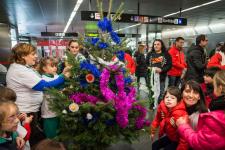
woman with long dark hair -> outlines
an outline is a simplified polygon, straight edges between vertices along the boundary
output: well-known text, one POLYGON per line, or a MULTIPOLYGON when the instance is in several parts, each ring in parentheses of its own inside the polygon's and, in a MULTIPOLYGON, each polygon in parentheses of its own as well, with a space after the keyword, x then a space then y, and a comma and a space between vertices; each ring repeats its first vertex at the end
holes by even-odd
POLYGON ((196 128, 198 122, 199 114, 203 113, 208 112, 205 102, 205 99, 204 94, 201 88, 200 84, 193 80, 189 80, 183 85, 181 89, 182 95, 183 100, 186 106, 186 110, 188 114, 190 123, 193 129, 197 129, 196 128))
MULTIPOLYGON (((181 137, 186 141, 187 141, 191 148, 198 150, 200 149, 215 150, 220 150, 224 149, 225 145, 225 112, 225 95, 225 71, 220 71, 218 72, 217 72, 213 79, 214 89, 214 93, 218 98, 215 100, 211 101, 210 106, 210 112, 200 114, 196 130, 193 130, 193 126, 192 128, 188 123, 187 118, 183 117, 177 119, 176 124, 178 128, 178 132, 181 137)), ((200 109, 204 108, 203 107, 203 101, 198 101, 199 103, 199 110, 204 111, 200 109)))
POLYGON ((160 94, 158 98, 158 104, 162 100, 164 92, 165 86, 165 82, 167 74, 167 72, 171 69, 172 65, 172 61, 171 57, 167 51, 166 52, 166 48, 162 40, 158 39, 157 39, 153 42, 152 49, 147 55, 146 60, 147 67, 154 68, 155 72, 159 74, 160 80, 160 94))

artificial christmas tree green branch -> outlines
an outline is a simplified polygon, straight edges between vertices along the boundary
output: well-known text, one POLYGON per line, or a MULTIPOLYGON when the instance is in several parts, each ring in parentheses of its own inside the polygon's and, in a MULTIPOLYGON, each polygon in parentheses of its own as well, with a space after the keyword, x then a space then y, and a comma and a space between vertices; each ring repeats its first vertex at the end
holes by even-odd
MULTIPOLYGON (((68 149, 89 150, 99 150, 104 149, 109 146, 122 140, 130 143, 135 140, 143 133, 142 129, 149 126, 149 121, 145 119, 147 111, 143 101, 137 101, 136 96, 136 91, 134 86, 135 82, 132 78, 129 71, 125 66, 124 61, 124 51, 126 48, 126 41, 120 39, 112 27, 112 21, 114 21, 121 15, 123 3, 119 8, 112 20, 106 16, 103 16, 102 1, 99 0, 97 5, 102 19, 98 21, 99 33, 99 37, 95 38, 87 38, 83 36, 80 37, 78 42, 88 51, 90 59, 81 62, 77 61, 73 55, 67 52, 67 63, 71 68, 71 77, 67 80, 62 90, 53 89, 49 89, 48 92, 50 96, 50 108, 56 113, 60 120, 59 134, 57 139, 65 143, 68 149), (118 58, 122 61, 113 61, 113 58, 118 58)), ((109 15, 110 13, 112 4, 112 0, 110 0, 109 9, 109 15)))

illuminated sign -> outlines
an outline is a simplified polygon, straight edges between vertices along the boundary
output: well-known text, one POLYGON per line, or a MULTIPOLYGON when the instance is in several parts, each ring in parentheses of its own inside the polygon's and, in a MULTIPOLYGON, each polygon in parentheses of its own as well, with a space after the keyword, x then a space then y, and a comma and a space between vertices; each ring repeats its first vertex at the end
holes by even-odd
POLYGON ((78 35, 78 33, 70 33, 56 32, 41 32, 41 36, 49 36, 62 37, 62 36, 67 37, 77 37, 78 35))
MULTIPOLYGON (((120 37, 125 37, 129 38, 134 37, 141 37, 141 34, 122 34, 118 33, 117 35, 120 37)), ((97 37, 100 35, 97 33, 85 33, 85 36, 88 37, 97 37)))
POLYGON ((86 33, 85 36, 90 37, 98 37, 99 34, 97 33, 86 33))
MULTIPOLYGON (((133 14, 122 14, 119 19, 118 22, 131 23, 136 23, 151 24, 155 24, 172 25, 187 25, 187 19, 185 18, 178 18, 168 17, 164 18, 159 16, 139 15, 133 14)), ((92 11, 81 11, 81 20, 90 21, 98 21, 100 18, 100 14, 98 12, 92 11)), ((108 13, 104 12, 104 16, 108 15, 106 14, 108 13)), ((110 15, 112 16, 115 14, 113 13, 110 15)))

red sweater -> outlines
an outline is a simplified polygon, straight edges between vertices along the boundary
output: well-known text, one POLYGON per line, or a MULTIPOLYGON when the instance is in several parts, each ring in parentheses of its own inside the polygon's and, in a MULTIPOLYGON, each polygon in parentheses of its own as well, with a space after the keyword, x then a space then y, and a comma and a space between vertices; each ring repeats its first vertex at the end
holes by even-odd
POLYGON ((177 132, 177 128, 176 126, 174 127, 170 122, 170 120, 173 116, 175 123, 177 119, 182 116, 188 115, 186 111, 186 108, 184 103, 183 100, 179 103, 170 111, 168 109, 165 105, 164 101, 162 100, 158 107, 156 116, 153 121, 151 125, 151 127, 153 130, 160 126, 159 134, 159 138, 160 137, 165 133, 171 141, 175 141, 179 143, 177 149, 178 150, 184 150, 188 149, 188 143, 181 138, 180 138, 177 132), (164 117, 163 119, 161 113, 164 113, 164 117))
POLYGON ((28 123, 26 123, 22 126, 26 129, 27 132, 26 136, 24 138, 25 141, 28 141, 30 139, 31 129, 30 124, 28 123))
POLYGON ((224 70, 225 69, 225 65, 221 65, 222 57, 219 53, 217 53, 213 55, 207 65, 207 68, 214 67, 219 67, 219 68, 224 70))
POLYGON ((167 73, 168 75, 173 76, 181 76, 183 69, 187 67, 187 65, 185 61, 185 57, 183 51, 181 51, 174 46, 169 50, 169 54, 171 55, 172 61, 172 67, 167 73))
MULTIPOLYGON (((125 53, 124 58, 126 66, 126 67, 129 71, 132 76, 134 74, 136 69, 136 65, 134 60, 129 54, 125 53)), ((115 55, 112 59, 114 61, 116 57, 115 55)))
POLYGON ((129 54, 125 53, 125 57, 124 55, 127 65, 126 63, 126 68, 129 69, 129 70, 132 76, 135 72, 136 66, 135 62, 131 56, 129 54))

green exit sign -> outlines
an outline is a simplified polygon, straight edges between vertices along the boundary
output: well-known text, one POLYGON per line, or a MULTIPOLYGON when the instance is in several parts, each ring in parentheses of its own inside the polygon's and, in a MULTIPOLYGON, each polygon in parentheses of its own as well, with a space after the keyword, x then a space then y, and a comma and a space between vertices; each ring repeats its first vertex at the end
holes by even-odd
POLYGON ((84 27, 86 31, 97 31, 98 30, 98 26, 97 26, 96 22, 94 23, 93 22, 85 24, 85 27, 84 27))
POLYGON ((90 37, 98 37, 100 35, 97 33, 86 33, 85 36, 90 37))

